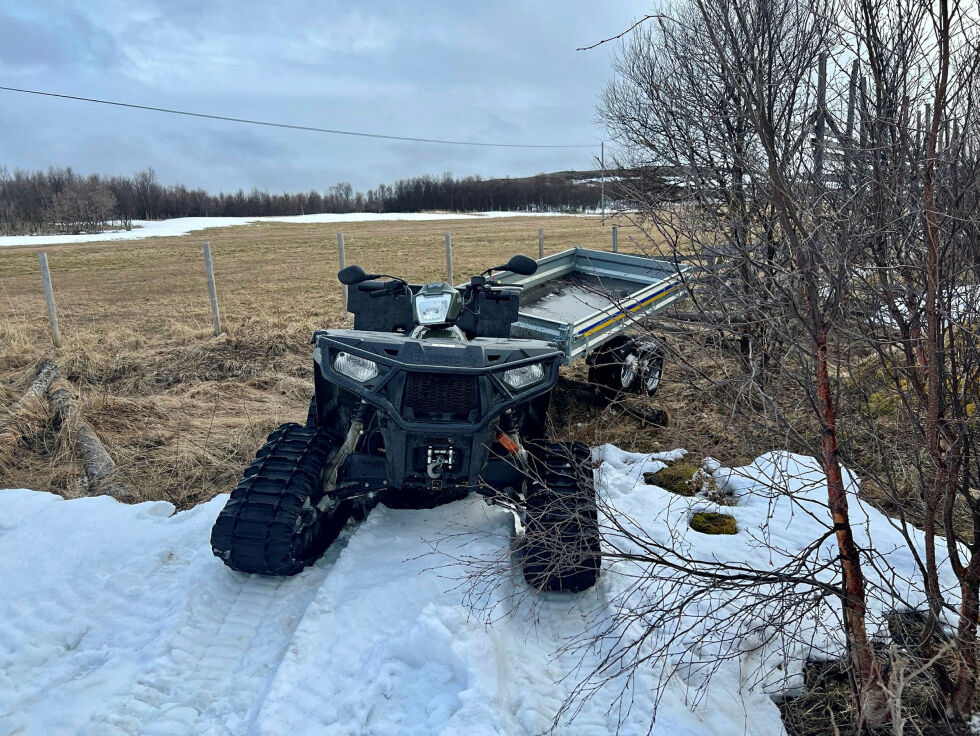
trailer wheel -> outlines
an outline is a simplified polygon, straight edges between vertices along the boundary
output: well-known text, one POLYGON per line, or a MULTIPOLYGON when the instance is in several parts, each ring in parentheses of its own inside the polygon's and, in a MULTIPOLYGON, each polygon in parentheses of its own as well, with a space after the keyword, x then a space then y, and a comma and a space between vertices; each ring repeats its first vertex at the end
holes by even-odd
POLYGON ((614 400, 624 393, 634 392, 638 384, 641 370, 641 354, 635 341, 628 338, 616 338, 605 344, 590 357, 589 368, 589 382, 598 385, 607 399, 614 400))
POLYGON ((638 341, 639 365, 640 377, 636 385, 639 393, 648 397, 653 397, 661 386, 664 367, 664 345, 655 339, 646 340, 638 341))

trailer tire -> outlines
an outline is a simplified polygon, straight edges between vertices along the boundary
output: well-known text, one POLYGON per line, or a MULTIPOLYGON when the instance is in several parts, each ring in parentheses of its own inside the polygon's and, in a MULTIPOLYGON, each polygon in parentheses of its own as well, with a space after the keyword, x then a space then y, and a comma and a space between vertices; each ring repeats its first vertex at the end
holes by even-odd
POLYGON ((663 373, 665 349, 663 343, 656 338, 646 337, 635 338, 619 337, 603 345, 589 360, 589 382, 598 385, 607 400, 615 400, 628 393, 649 397, 654 396, 660 387, 663 373))
POLYGON ((639 382, 640 351, 635 341, 624 337, 612 339, 602 346, 590 357, 588 378, 590 383, 597 385, 608 400, 620 398, 622 394, 635 392, 639 382))
POLYGON ((665 347, 662 342, 654 338, 647 338, 636 341, 639 355, 640 374, 636 386, 637 392, 649 398, 654 396, 660 388, 663 376, 665 356, 665 347))
POLYGON ((582 592, 596 585, 601 565, 600 538, 595 490, 589 448, 582 443, 541 443, 530 448, 530 475, 525 501, 523 552, 523 575, 529 586, 540 591, 582 592))

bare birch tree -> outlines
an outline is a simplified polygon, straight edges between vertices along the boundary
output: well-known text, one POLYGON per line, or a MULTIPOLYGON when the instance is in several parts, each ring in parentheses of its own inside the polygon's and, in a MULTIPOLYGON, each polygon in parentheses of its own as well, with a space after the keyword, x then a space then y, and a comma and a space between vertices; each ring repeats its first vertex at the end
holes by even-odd
POLYGON ((682 196, 669 192, 632 192, 655 243, 667 243, 667 256, 694 255, 702 277, 690 285, 690 297, 703 323, 739 335, 744 365, 761 396, 743 408, 749 418, 765 412, 767 427, 782 424, 815 449, 825 473, 830 527, 839 547, 843 620, 855 673, 861 717, 875 726, 888 717, 881 668, 873 652, 866 625, 866 588, 860 553, 854 540, 840 458, 837 395, 838 364, 833 345, 847 308, 846 279, 856 264, 854 200, 827 191, 822 151, 813 147, 813 137, 823 135, 827 120, 827 56, 842 52, 835 23, 841 7, 833 1, 774 3, 764 0, 694 0, 635 39, 621 57, 619 80, 608 89, 601 112, 625 150, 676 171, 682 196), (790 386, 809 410, 813 427, 793 414, 785 393, 790 386))
POLYGON ((794 396, 803 401, 816 425, 832 523, 840 547, 844 616, 863 714, 871 723, 884 719, 882 665, 874 656, 864 622, 868 591, 850 526, 841 474, 841 458, 884 491, 902 524, 915 523, 925 534, 921 558, 906 526, 909 548, 918 559, 929 612, 919 642, 952 717, 968 720, 977 683, 977 619, 980 608, 980 473, 975 421, 980 370, 977 341, 978 293, 978 34, 976 12, 955 0, 774 3, 764 0, 693 0, 635 34, 619 56, 616 81, 607 89, 600 112, 621 145, 625 162, 674 171, 676 187, 629 186, 620 194, 660 255, 693 260, 700 275, 688 284, 696 322, 736 337, 740 364, 760 397, 740 414, 765 429, 781 427, 788 440, 812 447, 812 430, 792 408, 794 396), (940 584, 940 546, 946 549, 960 589, 953 598, 940 584), (928 645, 955 620, 952 665, 928 645))
POLYGON ((851 340, 866 369, 857 372, 855 396, 873 411, 854 411, 851 421, 865 451, 851 463, 883 488, 903 524, 913 522, 925 532, 925 552, 918 560, 928 604, 928 624, 920 633, 918 648, 932 661, 935 678, 947 708, 961 721, 970 719, 977 682, 977 635, 980 582, 980 465, 975 411, 980 384, 977 237, 980 215, 977 180, 978 96, 978 19, 957 1, 883 3, 860 0, 853 20, 861 66, 868 70, 869 83, 860 95, 861 137, 845 142, 856 199, 863 203, 862 266, 851 286, 863 296, 851 340), (933 641, 947 619, 955 620, 954 661, 932 657, 933 641), (951 600, 940 584, 941 547, 948 551, 949 565, 959 581, 959 601, 951 600))

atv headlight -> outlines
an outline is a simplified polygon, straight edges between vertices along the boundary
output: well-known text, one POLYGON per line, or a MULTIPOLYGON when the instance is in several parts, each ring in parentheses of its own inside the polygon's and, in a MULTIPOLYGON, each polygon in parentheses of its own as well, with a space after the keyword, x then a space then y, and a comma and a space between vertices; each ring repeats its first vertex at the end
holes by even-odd
POLYGON ((545 371, 544 366, 540 363, 535 363, 508 370, 503 373, 503 379, 505 383, 513 389, 520 390, 532 385, 542 380, 545 376, 545 371))
POLYGON ((418 323, 422 325, 443 324, 448 322, 449 313, 453 299, 453 294, 447 293, 443 293, 429 296, 420 294, 415 296, 415 306, 418 323))
POLYGON ((379 373, 379 368, 376 362, 344 352, 338 352, 335 357, 333 363, 333 367, 337 372, 363 383, 377 377, 379 373))

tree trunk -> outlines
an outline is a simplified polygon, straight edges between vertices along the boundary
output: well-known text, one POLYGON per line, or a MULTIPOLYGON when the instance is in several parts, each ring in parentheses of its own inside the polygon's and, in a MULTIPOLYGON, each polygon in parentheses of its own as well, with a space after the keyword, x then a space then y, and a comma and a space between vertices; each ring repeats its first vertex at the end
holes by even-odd
POLYGON ((956 682, 951 702, 955 717, 964 722, 969 722, 973 711, 973 705, 977 684, 977 641, 978 619, 980 615, 980 580, 975 574, 968 574, 961 579, 961 602, 956 643, 958 656, 956 682))
POLYGON ((865 583, 858 552, 850 523, 847 498, 838 453, 836 417, 827 360, 827 330, 822 326, 816 331, 817 354, 817 388, 822 427, 821 446, 821 460, 827 481, 828 502, 840 554, 845 594, 843 611, 851 658, 858 682, 859 713, 862 721, 874 728, 887 723, 889 715, 887 694, 884 687, 881 670, 868 638, 866 623, 865 583))
POLYGON ((15 446, 24 434, 24 422, 40 407, 44 405, 46 393, 54 380, 60 378, 60 373, 56 364, 51 359, 45 359, 37 366, 36 377, 21 399, 12 408, 8 417, 0 426, 0 448, 15 446))

